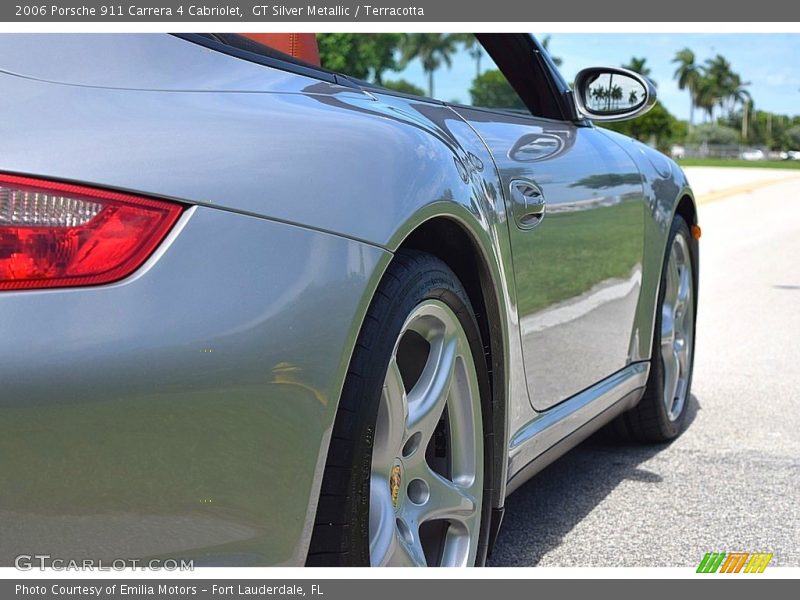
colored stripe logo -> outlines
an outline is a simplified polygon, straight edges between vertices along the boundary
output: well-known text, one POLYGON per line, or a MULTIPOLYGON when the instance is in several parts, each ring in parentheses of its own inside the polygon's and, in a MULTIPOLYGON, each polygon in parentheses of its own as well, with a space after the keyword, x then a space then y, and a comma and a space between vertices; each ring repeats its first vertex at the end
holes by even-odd
POLYGON ((696 573, 763 573, 773 556, 773 553, 750 553, 742 552, 726 553, 706 553, 697 568, 696 573))

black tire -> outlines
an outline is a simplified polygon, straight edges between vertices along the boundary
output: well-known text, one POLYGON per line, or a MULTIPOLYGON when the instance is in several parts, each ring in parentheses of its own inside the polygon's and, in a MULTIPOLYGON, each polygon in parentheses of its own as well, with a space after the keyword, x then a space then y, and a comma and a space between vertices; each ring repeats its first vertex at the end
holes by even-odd
POLYGON ((662 266, 650 364, 649 376, 643 397, 637 405, 617 418, 613 424, 613 429, 617 435, 626 440, 644 443, 663 443, 674 439, 680 435, 684 428, 691 396, 691 386, 693 373, 694 345, 696 338, 696 314, 698 271, 698 251, 697 244, 686 221, 680 215, 676 215, 671 227, 662 266), (695 323, 686 393, 686 399, 678 417, 673 420, 669 418, 664 400, 664 371, 660 348, 661 342, 662 309, 666 286, 666 274, 669 255, 674 239, 679 234, 683 235, 688 242, 691 257, 694 310, 695 323))
MULTIPOLYGON (((332 434, 307 561, 308 566, 370 566, 369 528, 370 478, 373 442, 379 402, 388 363, 404 322, 418 304, 428 299, 437 299, 447 304, 457 316, 467 335, 478 375, 483 410, 484 440, 488 445, 486 408, 489 397, 489 378, 478 327, 467 294, 458 279, 445 263, 432 255, 415 251, 400 251, 393 259, 377 290, 365 317, 350 363, 339 404, 332 434)), ((485 469, 479 548, 476 564, 483 565, 490 520, 490 463, 484 459, 485 469)))

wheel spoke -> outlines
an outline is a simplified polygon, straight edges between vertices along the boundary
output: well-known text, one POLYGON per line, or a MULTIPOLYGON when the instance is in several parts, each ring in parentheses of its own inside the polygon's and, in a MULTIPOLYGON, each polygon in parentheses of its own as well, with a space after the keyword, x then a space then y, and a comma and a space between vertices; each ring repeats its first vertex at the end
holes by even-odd
POLYGON ((673 248, 668 264, 667 273, 667 288, 665 296, 665 302, 674 307, 678 298, 680 283, 680 277, 675 249, 673 248))
POLYGON ((674 344, 676 360, 679 372, 679 377, 682 377, 688 370, 688 349, 686 339, 676 339, 674 344))
POLYGON ((679 233, 675 237, 672 244, 665 274, 665 287, 661 313, 661 356, 663 364, 664 378, 663 402, 669 419, 674 420, 678 418, 683 410, 688 392, 694 329, 693 283, 691 257, 686 237, 679 233))
POLYGON ((683 313, 691 296, 691 275, 689 269, 684 266, 679 271, 679 278, 676 297, 676 308, 680 309, 683 313))
POLYGON ((401 532, 396 531, 392 537, 392 542, 388 552, 381 566, 412 567, 423 567, 428 565, 419 538, 418 530, 413 532, 413 538, 409 540, 404 539, 401 532))
POLYGON ((408 410, 408 403, 401 375, 396 361, 393 357, 389 363, 382 393, 383 397, 379 409, 373 453, 373 471, 379 472, 387 478, 392 467, 394 459, 403 443, 408 410))
POLYGON ((381 564, 392 551, 396 530, 395 519, 390 489, 387 480, 383 475, 373 472, 370 481, 370 511, 369 515, 370 541, 370 554, 372 562, 381 564))
POLYGON ((471 489, 462 487, 429 469, 425 479, 430 489, 428 500, 418 508, 416 520, 420 523, 432 520, 445 519, 466 522, 476 514, 477 503, 471 489))
POLYGON ((676 353, 672 351, 663 356, 664 370, 664 401, 668 414, 670 414, 674 405, 680 375, 680 371, 678 357, 676 353))
MULTIPOLYGON (((466 485, 475 480, 480 460, 478 454, 482 452, 476 443, 480 436, 479 424, 480 416, 472 405, 469 390, 478 388, 477 377, 473 364, 457 359, 456 368, 448 399, 448 418, 451 454, 449 475, 451 480, 461 485, 466 485)), ((469 348, 467 338, 461 338, 459 343, 465 348, 469 348)))
POLYGON ((444 411, 455 368, 457 349, 457 340, 451 336, 443 336, 432 346, 428 360, 418 381, 410 391, 408 395, 408 411, 407 428, 409 435, 417 432, 421 433, 423 447, 427 445, 444 411))
POLYGON ((662 347, 670 348, 674 339, 675 323, 674 319, 673 306, 665 301, 662 307, 661 330, 661 341, 662 347))
POLYGON ((372 457, 369 527, 370 562, 374 565, 403 566, 427 566, 426 551, 436 553, 436 565, 461 566, 473 563, 477 554, 483 490, 483 446, 480 396, 478 375, 467 336, 456 314, 441 300, 428 300, 417 306, 408 317, 397 341, 395 353, 388 364, 378 409, 372 457), (402 346, 404 336, 412 331, 427 342, 425 363, 408 393, 399 368, 406 377, 418 372, 420 357, 407 353, 421 351, 412 345, 402 346), (446 471, 447 477, 440 475, 431 468, 427 461, 446 471), (430 528, 419 526, 428 521, 440 521, 430 528), (447 410, 446 426, 437 430, 447 410), (436 446, 430 445, 436 431, 436 446))
MULTIPOLYGON (((678 292, 676 308, 676 319, 674 324, 676 336, 684 341, 684 352, 686 347, 687 338, 691 333, 693 326, 693 316, 691 271, 685 264, 680 271, 680 284, 678 292)), ((682 363, 683 367, 687 366, 682 363)))

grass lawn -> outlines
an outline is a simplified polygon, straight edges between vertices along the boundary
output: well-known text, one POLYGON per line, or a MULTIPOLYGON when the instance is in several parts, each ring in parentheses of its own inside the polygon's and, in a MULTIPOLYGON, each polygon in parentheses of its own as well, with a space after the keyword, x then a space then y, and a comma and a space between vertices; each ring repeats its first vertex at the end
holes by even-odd
POLYGON ((518 245, 514 250, 514 261, 516 276, 517 298, 521 315, 529 315, 562 301, 578 296, 599 283, 609 279, 628 279, 635 265, 641 261, 642 251, 641 229, 644 211, 642 203, 628 201, 614 206, 585 211, 549 215, 542 227, 531 233, 525 233, 527 243, 518 245))
POLYGON ((686 159, 677 161, 679 165, 684 166, 724 167, 765 168, 788 169, 800 169, 800 161, 794 161, 790 160, 782 161, 771 160, 751 161, 736 159, 710 159, 686 159))

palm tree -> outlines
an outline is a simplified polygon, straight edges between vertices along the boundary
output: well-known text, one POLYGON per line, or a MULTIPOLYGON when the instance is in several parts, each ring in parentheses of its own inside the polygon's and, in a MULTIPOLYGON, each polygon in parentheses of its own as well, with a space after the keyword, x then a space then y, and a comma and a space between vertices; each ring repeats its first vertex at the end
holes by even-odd
POLYGON ((749 92, 747 101, 742 104, 742 125, 741 129, 742 141, 747 142, 749 130, 749 123, 752 116, 754 112, 753 109, 753 101, 751 97, 749 97, 749 92))
POLYGON ((377 34, 370 34, 367 36, 368 43, 366 56, 372 61, 373 81, 379 85, 383 85, 383 74, 389 70, 397 70, 396 50, 401 40, 401 34, 397 33, 379 33, 377 34))
POLYGON ((613 108, 618 109, 620 102, 624 96, 622 87, 618 85, 614 85, 610 91, 610 97, 613 102, 613 108))
POLYGON ((730 95, 731 105, 729 109, 729 117, 732 115, 737 105, 742 106, 742 119, 741 132, 743 141, 747 139, 748 131, 748 121, 751 105, 752 107, 752 97, 750 92, 745 88, 751 84, 748 82, 742 82, 741 78, 739 74, 733 73, 731 79, 730 95))
POLYGON ((713 59, 707 59, 705 67, 705 78, 708 79, 710 87, 714 90, 716 103, 721 110, 725 110, 727 104, 731 97, 735 85, 734 76, 730 62, 718 53, 713 59))
MULTIPOLYGON (((742 106, 744 112, 751 106, 752 98, 747 88, 751 83, 742 81, 740 75, 732 70, 730 62, 720 54, 711 59, 706 59, 704 66, 695 65, 694 54, 686 48, 677 53, 673 63, 679 63, 674 75, 681 89, 689 89, 692 95, 692 108, 697 107, 704 111, 707 121, 713 121, 716 106, 730 119, 738 105, 742 106)), ((747 125, 742 122, 743 137, 746 136, 747 125)), ((692 118, 690 112, 690 125, 692 118)))
POLYGON ((563 61, 560 57, 556 57, 551 55, 549 51, 549 44, 551 40, 551 35, 547 35, 542 38, 541 42, 543 49, 547 52, 554 64, 558 67, 562 66, 563 61))
POLYGON ((695 63, 695 54, 688 47, 677 52, 675 57, 671 62, 679 64, 673 76, 677 81, 680 90, 688 89, 690 96, 690 105, 689 126, 692 127, 694 123, 694 110, 697 103, 697 90, 700 80, 703 76, 702 68, 695 63))
POLYGON ((412 60, 417 58, 421 61, 423 69, 428 77, 428 95, 432 97, 434 93, 434 72, 444 63, 449 68, 452 63, 452 56, 455 52, 459 37, 453 34, 437 33, 414 33, 405 35, 402 46, 402 66, 406 65, 412 60))
POLYGON ((645 57, 639 58, 633 56, 627 64, 623 64, 622 67, 640 74, 646 77, 649 77, 651 73, 651 69, 646 65, 647 60, 645 57))
POLYGON ((732 105, 730 109, 734 109, 737 104, 742 106, 746 103, 752 101, 751 93, 746 89, 750 84, 750 82, 743 82, 739 74, 733 72, 731 79, 729 92, 732 105))
POLYGON ((719 92, 714 81, 704 74, 696 84, 695 95, 695 103, 696 107, 704 111, 706 117, 704 121, 713 121, 713 116, 714 108, 717 102, 719 92))
POLYGON ((476 69, 476 80, 481 74, 481 60, 483 56, 483 49, 474 34, 464 34, 462 39, 464 47, 471 58, 475 59, 476 69))
MULTIPOLYGON (((591 93, 595 100, 595 105, 599 107, 599 106, 604 105, 602 101, 608 97, 608 93, 605 87, 595 87, 591 93)), ((608 101, 605 102, 606 106, 605 109, 608 110, 608 101)))

